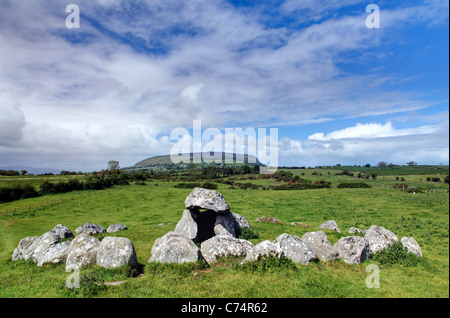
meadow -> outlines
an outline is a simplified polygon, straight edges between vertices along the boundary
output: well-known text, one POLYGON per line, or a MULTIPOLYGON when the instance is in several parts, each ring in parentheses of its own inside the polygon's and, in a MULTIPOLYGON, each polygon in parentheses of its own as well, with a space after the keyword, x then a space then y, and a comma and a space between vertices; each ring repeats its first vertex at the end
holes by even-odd
MULTIPOLYGON (((225 297, 250 298, 271 297, 279 298, 318 297, 372 298, 417 297, 449 297, 449 207, 448 184, 425 181, 428 175, 416 174, 403 175, 408 185, 433 190, 420 193, 414 193, 391 188, 397 182, 394 175, 378 176, 376 180, 364 179, 372 188, 341 189, 336 187, 339 182, 357 181, 347 176, 337 175, 334 169, 288 170, 310 180, 328 180, 332 182, 332 188, 305 190, 269 190, 233 189, 228 185, 218 183, 218 188, 229 204, 232 212, 241 214, 246 218, 259 237, 249 240, 255 244, 267 239, 273 240, 282 233, 294 234, 301 237, 304 233, 317 230, 322 222, 333 219, 338 223, 341 233, 325 230, 332 245, 340 238, 348 235, 348 228, 353 226, 364 230, 375 224, 393 231, 399 239, 405 236, 413 236, 421 247, 424 257, 419 263, 409 266, 403 264, 383 265, 371 259, 357 265, 349 265, 340 260, 325 263, 320 261, 304 265, 283 266, 278 264, 264 268, 247 268, 239 265, 240 259, 226 258, 211 266, 201 262, 181 265, 148 264, 154 240, 174 229, 184 210, 184 201, 191 189, 175 188, 176 181, 150 180, 143 185, 116 186, 103 190, 79 191, 0 203, 0 297, 107 297, 206 298, 225 297), (125 281, 117 286, 106 286, 94 292, 75 293, 65 287, 67 275, 64 264, 39 266, 21 261, 11 262, 12 252, 22 237, 41 235, 58 224, 63 224, 73 231, 85 222, 97 223, 105 228, 114 223, 125 223, 129 230, 111 234, 96 235, 100 239, 106 236, 121 236, 129 238, 134 244, 139 264, 137 272, 127 268, 116 270, 106 270, 94 265, 82 269, 81 274, 100 274, 104 281, 125 281), (371 263, 380 267, 380 288, 366 288, 366 280, 369 274, 366 269, 371 263), (264 223, 255 221, 258 216, 277 217, 281 224, 264 223), (305 222, 310 228, 294 226, 291 222, 305 222)), ((272 179, 260 180, 244 176, 245 182, 268 185, 277 183, 272 179)))

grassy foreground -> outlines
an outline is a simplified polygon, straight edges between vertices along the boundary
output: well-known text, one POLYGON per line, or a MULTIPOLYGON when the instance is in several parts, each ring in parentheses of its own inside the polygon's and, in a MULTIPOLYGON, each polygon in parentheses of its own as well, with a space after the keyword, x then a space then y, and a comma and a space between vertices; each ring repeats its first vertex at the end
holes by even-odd
POLYGON ((382 226, 394 232, 400 240, 403 236, 413 236, 422 248, 424 260, 415 266, 406 267, 402 265, 381 265, 372 260, 366 261, 358 265, 348 265, 341 261, 312 263, 307 266, 272 267, 267 270, 249 270, 238 266, 239 259, 225 259, 210 267, 200 263, 184 265, 166 265, 148 264, 154 240, 174 229, 184 210, 184 200, 191 190, 170 187, 171 182, 159 182, 159 187, 150 181, 144 186, 119 186, 105 190, 76 192, 16 201, 6 204, 0 204, 0 213, 6 209, 22 211, 31 206, 43 206, 30 212, 0 217, 0 297, 195 297, 449 297, 449 193, 419 193, 415 194, 378 187, 367 189, 332 189, 276 191, 228 189, 224 187, 219 189, 231 207, 231 211, 244 215, 260 238, 251 240, 254 244, 267 239, 272 240, 284 232, 301 236, 308 231, 316 231, 322 222, 332 219, 336 220, 343 233, 326 232, 332 245, 341 237, 348 236, 347 231, 351 225, 365 230, 372 225, 382 226), (127 270, 108 271, 95 266, 84 268, 81 273, 102 273, 105 281, 126 281, 118 286, 108 286, 94 293, 80 294, 71 293, 64 285, 68 275, 63 264, 40 267, 22 261, 12 262, 10 256, 22 237, 41 235, 60 223, 74 230, 85 222, 93 222, 106 227, 113 223, 125 223, 130 230, 108 235, 128 237, 134 244, 140 265, 138 277, 129 277, 127 270), (366 280, 369 274, 365 268, 370 264, 378 264, 380 269, 380 288, 366 288, 366 280), (269 224, 254 221, 258 216, 277 217, 282 224, 269 224), (291 225, 291 221, 309 224, 309 229, 291 225), (50 199, 53 204, 46 204, 50 199))

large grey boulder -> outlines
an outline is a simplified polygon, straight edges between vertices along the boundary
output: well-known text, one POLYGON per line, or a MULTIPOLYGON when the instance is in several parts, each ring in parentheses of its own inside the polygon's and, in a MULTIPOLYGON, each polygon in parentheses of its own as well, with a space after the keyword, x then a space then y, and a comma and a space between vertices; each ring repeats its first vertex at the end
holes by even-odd
POLYGON ((59 224, 49 231, 49 232, 53 233, 59 237, 59 239, 63 239, 72 238, 74 237, 74 235, 71 230, 67 227, 61 224, 59 224))
POLYGON ((115 224, 111 224, 108 228, 106 232, 109 233, 114 233, 119 231, 128 230, 127 226, 121 223, 117 223, 115 224))
POLYGON ((16 248, 13 253, 12 260, 15 261, 20 260, 24 260, 24 256, 28 254, 30 258, 31 257, 30 248, 35 241, 41 237, 39 236, 36 236, 32 237, 26 237, 22 239, 21 240, 16 248))
POLYGON ((423 255, 420 247, 416 240, 412 237, 403 237, 400 242, 405 247, 406 247, 409 253, 412 253, 420 257, 424 256, 423 255))
POLYGON ((151 251, 151 256, 148 262, 171 263, 184 263, 195 262, 201 258, 201 254, 199 249, 192 240, 177 232, 171 231, 164 235, 164 236, 157 239, 155 241, 151 251))
POLYGON ((24 256, 25 261, 31 260, 37 263, 43 256, 46 252, 46 251, 59 242, 59 236, 52 232, 47 232, 40 237, 35 241, 33 243, 29 248, 27 252, 24 256))
POLYGON ((43 253, 39 254, 35 253, 35 257, 37 264, 37 266, 41 266, 48 263, 57 264, 65 262, 67 258, 69 247, 71 243, 70 241, 67 241, 54 244, 47 249, 43 253))
POLYGON ((397 236, 392 232, 382 227, 372 225, 365 234, 365 238, 369 244, 369 249, 372 254, 386 249, 388 247, 395 243, 393 242, 398 242, 397 236))
POLYGON ((328 229, 330 230, 337 231, 338 233, 342 233, 341 232, 337 224, 334 220, 330 220, 323 223, 319 226, 319 229, 328 229))
POLYGON ((309 262, 317 258, 316 252, 307 244, 301 240, 298 236, 285 233, 283 233, 276 238, 273 242, 281 252, 295 263, 299 263, 304 265, 309 264, 309 262))
POLYGON ((70 229, 61 224, 57 224, 53 229, 40 236, 30 237, 23 238, 13 253, 12 260, 22 260, 35 262, 37 266, 41 266, 47 263, 61 263, 66 261, 70 241, 60 242, 61 239, 73 238, 73 234, 70 229))
POLYGON ((216 261, 216 259, 220 257, 233 256, 238 256, 245 255, 252 249, 254 245, 250 242, 245 240, 232 237, 228 235, 217 235, 201 243, 201 253, 206 262, 210 264, 216 261))
POLYGON ((197 223, 194 220, 192 216, 191 211, 187 210, 184 210, 183 213, 182 217, 177 224, 174 231, 183 235, 188 238, 192 240, 196 238, 198 229, 197 223))
POLYGON ((116 268, 128 264, 135 268, 137 261, 136 253, 134 247, 134 246, 130 239, 122 237, 105 237, 101 242, 98 248, 96 260, 97 264, 102 267, 111 269, 112 268, 116 268))
POLYGON ((71 243, 69 247, 66 263, 66 270, 77 268, 81 268, 83 266, 94 263, 96 262, 97 254, 98 249, 100 245, 100 241, 96 238, 84 233, 82 233, 77 235, 71 243))
POLYGON ((334 246, 339 255, 339 258, 343 259, 347 264, 357 264, 369 258, 369 245, 365 238, 358 236, 351 236, 347 237, 344 237, 338 240, 338 241, 334 246))
POLYGON ((222 213, 224 214, 229 212, 230 208, 221 193, 211 190, 196 187, 188 196, 185 201, 185 205, 187 209, 192 210, 205 209, 213 211, 217 213, 222 213))
POLYGON ((32 261, 39 266, 41 266, 47 263, 60 263, 66 260, 68 248, 70 242, 59 242, 59 234, 56 234, 55 231, 49 231, 39 237, 27 237, 21 240, 18 246, 13 253, 13 260, 17 260, 22 259, 26 261, 32 261))
POLYGON ((94 235, 100 233, 106 233, 106 229, 99 225, 92 223, 86 223, 82 225, 75 230, 77 235, 80 234, 85 233, 83 234, 94 235))
POLYGON ((267 258, 271 256, 275 257, 280 258, 284 256, 284 253, 280 250, 276 244, 269 240, 265 240, 253 246, 253 248, 248 251, 246 255, 246 257, 242 262, 242 264, 251 261, 256 261, 260 259, 267 258))
POLYGON ((310 232, 306 233, 302 236, 301 240, 313 248, 316 253, 318 258, 322 261, 327 262, 332 260, 336 260, 340 257, 338 253, 330 242, 328 241, 327 236, 324 231, 319 231, 315 232, 310 232))

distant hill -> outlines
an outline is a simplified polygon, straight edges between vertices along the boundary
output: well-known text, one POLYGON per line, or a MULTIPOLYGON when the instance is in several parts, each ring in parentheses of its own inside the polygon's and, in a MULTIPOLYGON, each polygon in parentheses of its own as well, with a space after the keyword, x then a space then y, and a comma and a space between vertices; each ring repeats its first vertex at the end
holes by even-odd
MULTIPOLYGON (((177 168, 175 167, 181 168, 193 163, 193 153, 189 153, 190 161, 176 164, 172 162, 170 155, 158 156, 148 158, 138 162, 131 167, 123 168, 126 170, 130 169, 151 168, 177 168)), ((225 163, 225 153, 221 153, 222 161, 220 162, 214 162, 217 164, 222 164, 236 166, 245 165, 243 164, 253 165, 257 164, 261 166, 265 166, 254 156, 250 155, 244 155, 244 163, 236 163, 236 154, 233 154, 233 163, 225 163)), ((196 164, 198 165, 208 164, 202 160, 202 164, 196 164)))

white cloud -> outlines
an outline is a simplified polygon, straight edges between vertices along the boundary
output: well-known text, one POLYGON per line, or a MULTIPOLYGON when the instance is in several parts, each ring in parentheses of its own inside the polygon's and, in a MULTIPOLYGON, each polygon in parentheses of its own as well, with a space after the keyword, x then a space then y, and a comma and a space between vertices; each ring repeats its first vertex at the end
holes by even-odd
POLYGON ((440 128, 438 126, 428 125, 415 128, 401 129, 395 129, 390 121, 385 124, 373 123, 364 124, 358 123, 354 126, 345 128, 341 130, 334 131, 328 134, 318 133, 308 136, 308 140, 331 140, 351 138, 355 138, 366 139, 388 137, 405 136, 419 134, 430 134, 438 132, 440 128))
POLYGON ((316 133, 309 136, 307 140, 293 140, 287 137, 282 138, 279 143, 280 153, 280 160, 287 165, 327 165, 340 163, 345 164, 363 164, 368 163, 375 164, 380 161, 391 162, 395 164, 404 164, 409 161, 413 160, 420 163, 436 164, 441 163, 448 163, 449 140, 448 129, 448 119, 434 125, 427 125, 416 128, 402 129, 396 129, 390 121, 385 124, 374 123, 359 124, 326 134, 322 133, 316 133), (359 162, 355 162, 356 157, 359 162))
MULTIPOLYGON (((283 27, 266 27, 258 14, 248 14, 222 1, 145 1, 133 2, 113 0, 77 1, 81 11, 81 29, 65 29, 65 4, 59 1, 16 1, 7 1, 0 13, 0 89, 8 94, 8 100, 0 99, 0 139, 1 151, 0 166, 14 160, 34 160, 52 165, 65 164, 76 169, 82 157, 84 167, 90 169, 100 162, 119 157, 131 164, 148 156, 168 153, 171 144, 163 137, 176 127, 191 127, 193 119, 201 119, 205 127, 265 127, 276 125, 303 125, 331 120, 336 116, 361 116, 402 112, 430 107, 435 101, 421 101, 421 93, 380 90, 389 76, 344 73, 337 63, 346 59, 340 54, 376 47, 379 43, 365 27, 365 11, 361 9, 361 15, 345 16, 333 15, 330 19, 299 29, 283 27)), ((319 143, 347 138, 372 138, 411 135, 415 131, 397 130, 387 124, 365 124, 325 135, 315 134, 307 142, 287 140, 283 147, 293 152, 307 149, 318 151, 351 147, 337 142, 319 143)), ((310 13, 297 21, 318 21, 334 10, 361 2, 356 0, 334 1, 325 4, 314 1, 286 1, 280 10, 283 15, 306 10, 310 13)), ((392 25, 409 21, 408 10, 400 8, 386 12, 385 23, 392 25)), ((431 21, 434 15, 443 15, 434 2, 427 2, 418 12, 425 12, 427 7, 432 8, 420 21, 431 21)), ((421 126, 418 134, 434 127, 421 126)))

